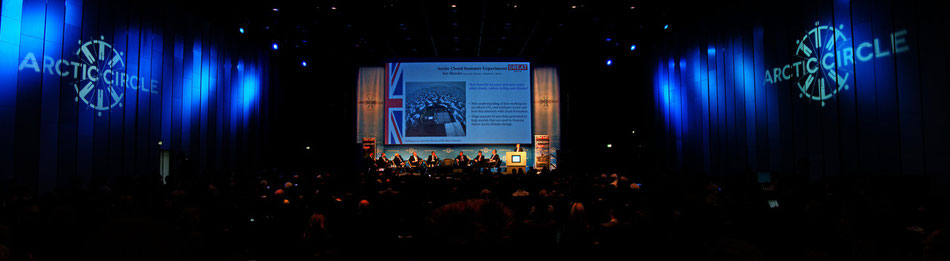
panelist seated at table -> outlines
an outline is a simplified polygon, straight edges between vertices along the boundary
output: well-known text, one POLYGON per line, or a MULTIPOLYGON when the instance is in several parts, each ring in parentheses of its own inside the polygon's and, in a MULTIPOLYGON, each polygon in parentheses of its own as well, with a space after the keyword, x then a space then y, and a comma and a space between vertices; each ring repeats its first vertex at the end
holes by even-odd
POLYGON ((456 164, 457 166, 466 167, 470 163, 470 159, 462 152, 460 151, 458 156, 455 158, 456 164))
POLYGON ((433 151, 426 161, 427 166, 432 167, 438 166, 440 163, 438 155, 437 157, 436 155, 434 151, 433 151))
POLYGON ((405 162, 403 158, 398 154, 400 153, 395 153, 394 158, 393 156, 392 162, 395 167, 405 167, 405 162))
POLYGON ((387 158, 385 153, 381 153, 379 158, 376 161, 376 163, 377 167, 382 168, 387 168, 391 166, 392 161, 387 158))
POLYGON ((409 157, 408 164, 409 162, 410 167, 419 167, 423 161, 421 157, 420 158, 414 150, 412 153, 413 155, 409 157))
POLYGON ((375 154, 371 152, 365 157, 364 158, 364 165, 368 168, 372 169, 376 168, 376 161, 375 154))
POLYGON ((485 163, 487 159, 485 157, 482 153, 482 151, 478 151, 477 154, 477 155, 472 161, 472 166, 477 167, 482 167, 485 163))
POLYGON ((489 158, 486 166, 489 167, 500 167, 501 161, 500 157, 497 153, 497 150, 492 149, 492 154, 489 158))

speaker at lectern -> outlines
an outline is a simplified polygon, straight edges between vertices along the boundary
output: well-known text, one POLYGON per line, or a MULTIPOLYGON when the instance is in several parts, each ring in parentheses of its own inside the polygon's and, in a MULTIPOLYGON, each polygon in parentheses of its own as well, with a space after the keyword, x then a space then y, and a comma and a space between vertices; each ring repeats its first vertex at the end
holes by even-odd
POLYGON ((512 174, 516 172, 513 172, 519 169, 524 172, 526 165, 527 159, 526 152, 506 152, 506 174, 512 174))

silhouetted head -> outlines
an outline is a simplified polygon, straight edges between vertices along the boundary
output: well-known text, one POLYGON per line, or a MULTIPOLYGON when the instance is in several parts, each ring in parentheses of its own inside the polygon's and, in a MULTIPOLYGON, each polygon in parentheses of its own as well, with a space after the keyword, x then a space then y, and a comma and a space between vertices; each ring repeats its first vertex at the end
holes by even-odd
POLYGON ((447 204, 431 212, 427 220, 427 227, 434 244, 440 245, 435 248, 454 249, 488 249, 492 247, 502 246, 513 220, 511 210, 499 202, 482 199, 472 199, 447 204))

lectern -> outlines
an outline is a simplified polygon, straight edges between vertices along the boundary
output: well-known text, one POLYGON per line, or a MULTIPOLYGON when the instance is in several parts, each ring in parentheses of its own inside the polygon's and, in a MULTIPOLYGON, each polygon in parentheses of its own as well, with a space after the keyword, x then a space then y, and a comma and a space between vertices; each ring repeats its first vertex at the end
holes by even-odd
POLYGON ((526 152, 506 152, 506 174, 511 174, 515 173, 515 171, 519 169, 524 172, 526 165, 527 159, 526 152))

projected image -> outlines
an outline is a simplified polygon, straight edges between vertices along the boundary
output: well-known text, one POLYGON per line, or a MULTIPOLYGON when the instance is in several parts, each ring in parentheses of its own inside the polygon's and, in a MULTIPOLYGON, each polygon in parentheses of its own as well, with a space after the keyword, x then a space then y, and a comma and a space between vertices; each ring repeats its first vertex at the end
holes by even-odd
POLYGON ((457 137, 466 135, 466 114, 465 107, 466 101, 465 82, 406 82, 406 102, 405 109, 407 113, 405 133, 406 137, 457 137))

